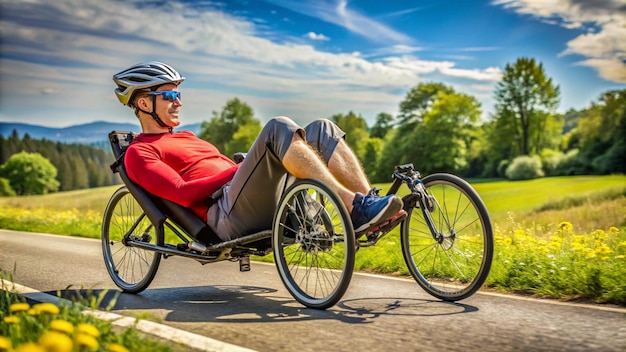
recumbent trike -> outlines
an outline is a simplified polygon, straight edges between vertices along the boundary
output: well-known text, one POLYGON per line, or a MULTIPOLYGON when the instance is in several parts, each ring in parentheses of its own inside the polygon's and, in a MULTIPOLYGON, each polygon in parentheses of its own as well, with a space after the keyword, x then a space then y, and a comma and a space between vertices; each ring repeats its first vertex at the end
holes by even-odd
POLYGON ((490 270, 493 253, 493 238, 492 227, 487 210, 479 196, 467 182, 457 176, 442 173, 429 175, 422 180, 412 164, 397 166, 393 172, 393 181, 388 192, 399 194, 401 184, 407 185, 408 191, 403 197, 405 216, 389 222, 365 233, 354 233, 349 213, 334 191, 324 184, 314 179, 299 179, 286 186, 275 212, 272 228, 229 241, 221 241, 204 222, 188 209, 167 200, 153 196, 131 181, 124 170, 123 161, 124 152, 136 133, 113 131, 108 135, 116 161, 111 166, 112 170, 119 173, 124 185, 115 191, 107 204, 102 225, 102 246, 106 267, 115 284, 126 293, 138 293, 146 289, 154 278, 161 260, 175 255, 190 258, 204 264, 227 260, 239 262, 241 272, 250 270, 250 256, 264 256, 273 252, 275 264, 286 288, 297 301, 310 308, 325 309, 337 303, 348 288, 353 273, 356 253, 359 248, 373 246, 384 236, 399 225, 402 253, 411 275, 423 289, 433 296, 446 301, 455 301, 469 297, 482 286, 490 270))

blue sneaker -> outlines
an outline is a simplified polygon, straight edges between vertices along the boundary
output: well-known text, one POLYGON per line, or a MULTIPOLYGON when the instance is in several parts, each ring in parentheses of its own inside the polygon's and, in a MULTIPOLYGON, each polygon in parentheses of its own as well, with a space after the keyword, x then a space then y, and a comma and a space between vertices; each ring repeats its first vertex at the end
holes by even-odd
POLYGON ((353 209, 351 213, 351 218, 354 228, 355 233, 359 234, 378 224, 390 219, 401 210, 403 204, 401 199, 395 195, 390 195, 382 197, 370 194, 364 195, 357 192, 353 201, 353 209))

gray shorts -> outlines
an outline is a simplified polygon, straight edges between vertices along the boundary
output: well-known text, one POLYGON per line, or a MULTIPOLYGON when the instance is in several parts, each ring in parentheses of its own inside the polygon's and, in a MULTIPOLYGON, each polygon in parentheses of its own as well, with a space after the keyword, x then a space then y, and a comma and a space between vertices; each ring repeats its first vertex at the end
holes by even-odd
POLYGON ((280 116, 270 120, 264 127, 249 151, 241 166, 235 174, 231 183, 224 188, 224 195, 208 210, 207 223, 222 240, 229 240, 261 231, 271 229, 273 218, 278 202, 287 182, 287 173, 281 162, 291 143, 296 132, 306 139, 307 143, 313 147, 327 164, 339 141, 344 137, 345 133, 334 123, 326 119, 317 120, 308 125, 304 129, 287 117, 280 116))

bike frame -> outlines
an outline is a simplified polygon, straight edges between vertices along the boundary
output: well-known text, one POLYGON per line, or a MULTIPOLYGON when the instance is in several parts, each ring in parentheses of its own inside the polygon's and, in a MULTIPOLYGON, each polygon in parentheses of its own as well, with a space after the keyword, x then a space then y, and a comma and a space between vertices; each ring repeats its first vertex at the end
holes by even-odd
POLYGON ((414 207, 415 203, 419 203, 419 207, 422 212, 432 236, 439 243, 443 242, 443 237, 439 231, 435 227, 432 219, 430 213, 434 207, 433 201, 424 188, 419 171, 415 170, 413 164, 407 164, 396 166, 393 175, 393 182, 387 194, 396 194, 403 183, 407 185, 411 193, 403 198, 404 206, 406 208, 414 207))

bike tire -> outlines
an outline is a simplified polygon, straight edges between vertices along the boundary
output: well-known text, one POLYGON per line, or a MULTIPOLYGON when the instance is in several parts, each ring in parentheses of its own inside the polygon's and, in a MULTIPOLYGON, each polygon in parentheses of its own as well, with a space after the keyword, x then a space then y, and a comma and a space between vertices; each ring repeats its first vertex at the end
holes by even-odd
POLYGON ((272 242, 276 266, 282 281, 289 292, 296 300, 307 307, 315 309, 325 309, 334 305, 342 298, 350 283, 354 268, 356 248, 356 241, 351 219, 344 205, 334 191, 319 181, 311 179, 300 179, 289 186, 281 198, 273 221, 272 242))
POLYGON ((429 212, 436 230, 444 236, 439 241, 435 240, 425 220, 426 216, 415 201, 406 201, 405 208, 408 214, 401 227, 401 243, 403 256, 411 274, 418 284, 429 294, 444 301, 457 301, 469 297, 482 287, 489 273, 493 258, 494 244, 492 224, 486 207, 478 194, 471 185, 461 178, 451 174, 439 173, 427 176, 422 181, 428 194, 433 197, 433 206, 429 212))
POLYGON ((163 246, 164 236, 162 226, 159 230, 153 226, 141 207, 126 187, 122 186, 114 192, 108 203, 103 217, 101 238, 104 261, 109 274, 114 282, 123 292, 132 293, 138 293, 146 289, 155 277, 161 258, 161 254, 156 252, 127 245, 124 240, 125 235, 133 236, 135 240, 163 246))

